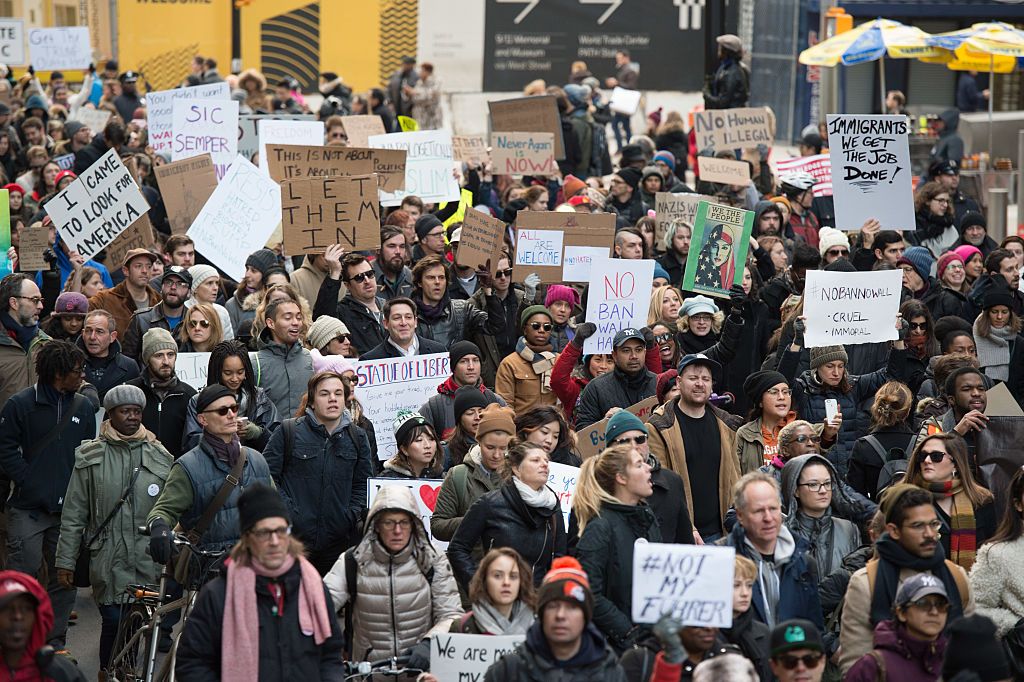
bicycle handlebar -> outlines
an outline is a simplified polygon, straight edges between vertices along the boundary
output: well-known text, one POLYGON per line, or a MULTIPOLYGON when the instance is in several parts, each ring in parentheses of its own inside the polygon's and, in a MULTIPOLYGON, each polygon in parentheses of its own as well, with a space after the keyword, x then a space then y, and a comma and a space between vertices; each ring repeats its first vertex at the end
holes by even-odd
MULTIPOLYGON (((171 533, 171 541, 173 545, 180 547, 188 547, 195 554, 204 557, 210 557, 212 558, 219 557, 225 552, 222 550, 203 550, 189 540, 186 535, 172 532, 171 533)), ((147 537, 151 536, 150 530, 148 526, 139 526, 137 529, 139 534, 147 537)))

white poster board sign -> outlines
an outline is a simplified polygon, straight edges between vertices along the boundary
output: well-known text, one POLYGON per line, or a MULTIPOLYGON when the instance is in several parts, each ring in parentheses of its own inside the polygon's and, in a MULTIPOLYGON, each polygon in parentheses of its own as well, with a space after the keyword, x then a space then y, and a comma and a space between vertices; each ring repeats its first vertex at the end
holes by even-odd
POLYGON ((112 242, 119 235, 149 210, 149 206, 139 188, 114 149, 110 149, 65 189, 53 197, 46 205, 47 211, 69 248, 89 259, 112 242))
POLYGON ((654 260, 635 260, 606 258, 594 261, 590 271, 586 320, 597 325, 597 332, 584 342, 584 354, 611 354, 613 337, 620 329, 644 327, 646 323, 652 290, 654 260))
POLYGON ((634 546, 633 567, 632 618, 635 623, 655 623, 664 613, 671 613, 683 626, 730 628, 732 623, 733 585, 735 562, 735 548, 710 545, 695 545, 637 542, 634 546))
POLYGON ((857 230, 870 218, 878 219, 883 229, 912 230, 916 227, 909 149, 909 119, 904 115, 828 115, 828 135, 832 172, 832 187, 835 206, 836 228, 843 230, 857 230))
POLYGON ((558 497, 566 530, 568 533, 569 523, 569 517, 575 495, 579 472, 579 468, 555 462, 550 462, 548 484, 558 497))
POLYGON ((173 105, 176 100, 210 100, 229 101, 229 88, 226 82, 210 84, 148 93, 145 98, 146 102, 148 139, 155 152, 172 152, 173 105))
POLYGON ((399 206, 405 196, 414 195, 420 198, 426 203, 437 203, 460 200, 460 188, 453 172, 457 165, 454 160, 451 133, 444 130, 432 130, 404 133, 397 133, 369 136, 368 143, 370 148, 403 150, 407 151, 405 182, 404 189, 391 192, 380 191, 381 204, 386 207, 399 206))
POLYGON ((427 399, 437 394, 437 386, 450 376, 450 359, 447 352, 406 358, 358 361, 356 370, 359 380, 356 395, 363 407, 365 416, 371 421, 374 427, 379 459, 387 460, 397 452, 394 436, 394 420, 400 410, 418 411, 427 399))
POLYGON ((516 250, 514 266, 534 266, 538 265, 553 266, 562 266, 563 232, 551 230, 518 229, 516 237, 516 250))
POLYGON ((895 340, 898 336, 895 322, 900 303, 902 286, 902 272, 898 270, 845 273, 808 270, 805 287, 804 312, 806 319, 805 345, 809 348, 845 344, 860 344, 895 340))
POLYGON ((615 112, 631 116, 636 113, 640 103, 642 95, 642 91, 628 89, 616 86, 613 90, 609 104, 610 109, 615 112))
POLYGON ((81 123, 90 129, 94 135, 103 131, 111 115, 109 111, 85 107, 79 107, 71 117, 71 120, 75 120, 81 123))
POLYGON ((269 168, 266 161, 266 144, 275 144, 323 146, 325 134, 324 122, 312 120, 291 120, 263 119, 258 121, 257 127, 259 144, 259 167, 262 172, 269 175, 269 168))
POLYGON ((233 279, 240 282, 245 273, 245 261, 249 254, 263 247, 280 220, 281 212, 281 195, 279 185, 243 157, 237 156, 187 232, 195 243, 195 248, 233 279))
POLYGON ((609 249, 602 247, 572 246, 566 246, 564 250, 563 267, 563 279, 567 282, 585 282, 589 281, 591 269, 596 259, 607 258, 609 249))
POLYGON ((0 62, 9 65, 22 65, 26 63, 25 54, 25 46, 24 23, 21 19, 2 19, 0 23, 0 62))
POLYGON ((36 71, 48 71, 66 69, 87 69, 92 60, 90 40, 88 27, 77 26, 73 27, 43 28, 29 30, 29 62, 36 71))
MULTIPOLYGON (((262 120, 280 120, 315 121, 315 116, 311 114, 247 114, 239 116, 238 145, 238 153, 251 162, 256 163, 259 147, 258 123, 262 120)), ((318 141, 318 145, 323 143, 318 141)))
POLYGON ((237 137, 239 108, 238 101, 211 99, 177 99, 172 106, 172 162, 210 153, 213 160, 218 180, 222 179, 228 168, 237 155, 238 141, 237 137))
POLYGON ((525 635, 506 635, 500 636, 446 633, 432 637, 430 648, 431 674, 441 682, 482 682, 489 667, 504 656, 514 651, 517 646, 525 640, 525 635))
POLYGON ((389 478, 368 478, 367 483, 367 509, 371 507, 380 489, 387 486, 401 486, 410 489, 418 505, 421 519, 428 536, 435 547, 442 552, 446 550, 448 543, 434 538, 431 533, 430 522, 443 481, 443 479, 411 479, 389 478))
POLYGON ((207 386, 208 369, 211 352, 181 352, 176 355, 175 372, 179 380, 200 391, 207 386))

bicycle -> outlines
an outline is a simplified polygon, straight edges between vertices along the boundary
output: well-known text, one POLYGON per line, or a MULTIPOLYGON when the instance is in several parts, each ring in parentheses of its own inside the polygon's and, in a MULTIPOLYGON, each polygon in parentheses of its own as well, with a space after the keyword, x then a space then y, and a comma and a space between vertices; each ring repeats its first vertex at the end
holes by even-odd
MULTIPOLYGON (((112 682, 174 682, 174 665, 180 635, 173 637, 171 649, 156 671, 160 622, 167 615, 177 610, 182 609, 182 624, 187 621, 202 584, 189 586, 178 599, 165 603, 161 603, 167 591, 168 582, 173 578, 173 566, 171 561, 162 567, 159 586, 134 584, 127 587, 125 591, 129 598, 122 608, 122 616, 119 624, 111 659, 108 666, 108 679, 112 682)), ((224 554, 223 550, 211 551, 198 549, 184 535, 172 535, 172 543, 179 547, 188 547, 194 555, 210 562, 206 575, 210 573, 224 554)), ((149 535, 148 527, 139 527, 139 533, 149 535)))
POLYGON ((403 667, 409 662, 410 656, 400 656, 381 660, 373 663, 367 662, 345 662, 345 682, 357 679, 371 679, 375 675, 398 678, 407 675, 415 677, 424 672, 422 669, 403 667))

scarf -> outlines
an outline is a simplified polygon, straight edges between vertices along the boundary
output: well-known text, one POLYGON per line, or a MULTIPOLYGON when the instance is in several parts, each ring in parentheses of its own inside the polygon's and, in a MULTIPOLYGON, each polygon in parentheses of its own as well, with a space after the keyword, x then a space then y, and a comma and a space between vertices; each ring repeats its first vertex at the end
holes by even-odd
POLYGON ((225 443, 221 438, 204 431, 202 441, 209 446, 210 449, 219 460, 227 463, 230 467, 234 467, 240 454, 240 442, 237 435, 233 435, 231 442, 225 443))
POLYGON ((120 442, 128 444, 144 441, 152 442, 156 442, 155 434, 147 430, 144 426, 140 425, 139 429, 134 434, 128 435, 122 434, 113 428, 109 419, 103 421, 100 427, 99 433, 101 437, 113 442, 120 442))
POLYGON ((678 344, 683 354, 690 354, 703 353, 716 344, 718 335, 713 331, 703 336, 697 336, 688 330, 677 335, 678 344))
POLYGON ((545 485, 539 490, 535 490, 527 485, 516 476, 512 476, 512 480, 520 497, 527 506, 540 509, 554 509, 558 503, 558 498, 550 488, 545 485))
POLYGON ((10 337, 18 343, 23 349, 27 351, 32 340, 36 335, 38 331, 38 325, 28 326, 24 326, 15 321, 7 311, 0 313, 0 321, 10 337))
POLYGON ((878 555, 878 570, 871 602, 870 619, 872 627, 879 622, 892 618, 892 604, 895 598, 899 582, 900 569, 907 568, 920 572, 929 572, 942 581, 949 599, 951 607, 948 619, 950 623, 964 614, 958 587, 954 578, 945 562, 945 556, 941 542, 937 544, 934 554, 930 557, 920 557, 909 552, 885 533, 875 542, 875 548, 878 555))
POLYGON ((510 616, 506 617, 487 601, 481 601, 473 604, 471 614, 483 632, 490 635, 514 635, 525 634, 536 618, 533 613, 522 601, 518 600, 513 604, 510 616))
POLYGON ((159 396, 161 400, 166 399, 168 393, 177 383, 178 379, 176 375, 172 374, 168 379, 157 379, 147 366, 143 373, 144 379, 149 385, 152 391, 159 396))
MULTIPOLYGON (((438 386, 437 390, 438 394, 454 397, 455 392, 462 386, 455 382, 454 376, 449 376, 443 383, 438 386)), ((486 395, 486 388, 482 381, 478 381, 476 386, 480 391, 481 393, 486 395)))
POLYGON ((932 493, 937 505, 940 499, 951 497, 953 504, 950 514, 950 523, 951 529, 949 541, 950 547, 950 560, 959 565, 969 572, 975 561, 977 548, 976 523, 973 504, 964 490, 960 478, 952 481, 929 484, 928 489, 932 493))
POLYGON ((436 305, 431 306, 426 304, 423 299, 421 292, 413 298, 416 305, 419 319, 429 324, 434 324, 438 322, 447 309, 449 302, 449 297, 447 292, 436 305))
MULTIPOLYGON (((223 622, 222 649, 232 655, 222 657, 221 678, 222 682, 252 682, 258 679, 260 618, 257 606, 256 575, 276 579, 291 571, 297 559, 290 554, 279 569, 271 571, 253 560, 251 566, 245 566, 228 559, 225 563, 227 570, 227 583, 223 622)), ((298 596, 299 626, 303 636, 313 636, 316 644, 321 645, 332 633, 322 581, 317 571, 309 561, 300 556, 298 560, 301 579, 298 596)), ((283 592, 274 611, 274 616, 283 617, 283 592)), ((283 590, 283 583, 277 586, 283 590)))
POLYGON ((925 359, 927 352, 927 343, 929 339, 927 335, 921 335, 919 336, 911 335, 907 338, 906 343, 908 348, 918 359, 923 360, 925 359))
POLYGON ((988 337, 979 333, 977 319, 973 326, 974 336, 979 364, 986 375, 993 379, 1005 382, 1008 378, 1009 372, 1010 350, 1009 343, 1015 338, 1016 334, 1009 325, 1002 328, 991 328, 988 337))
POLYGON ((553 353, 550 345, 534 349, 527 347, 524 336, 520 338, 516 346, 516 352, 530 365, 533 370, 541 379, 541 393, 550 393, 551 372, 557 358, 557 354, 553 353))

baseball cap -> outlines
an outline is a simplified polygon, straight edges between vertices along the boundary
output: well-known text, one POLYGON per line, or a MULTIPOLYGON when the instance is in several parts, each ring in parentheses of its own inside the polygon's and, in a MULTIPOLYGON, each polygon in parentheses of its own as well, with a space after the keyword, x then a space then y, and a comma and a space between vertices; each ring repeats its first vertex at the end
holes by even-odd
POLYGON ((175 276, 191 288, 193 280, 191 275, 188 270, 179 266, 169 266, 165 271, 161 279, 161 286, 168 279, 175 276))
POLYGON ((793 649, 809 649, 824 652, 824 647, 820 633, 815 625, 811 621, 800 619, 791 619, 778 624, 772 631, 770 637, 770 651, 772 658, 793 649))
POLYGON ((900 607, 929 595, 940 595, 948 600, 948 594, 941 580, 929 573, 919 573, 907 579, 899 589, 895 599, 895 606, 900 607))
POLYGON ((137 257, 144 256, 148 258, 154 263, 157 257, 147 249, 143 248, 136 248, 130 250, 126 253, 122 262, 121 267, 127 267, 131 260, 137 257))
POLYGON ((625 328, 618 331, 613 338, 613 348, 617 348, 630 339, 636 339, 642 342, 646 342, 643 335, 637 328, 625 328))
POLYGON ((681 359, 677 367, 677 371, 681 375, 686 367, 693 364, 701 364, 710 368, 713 372, 721 370, 721 366, 717 361, 713 360, 702 353, 688 354, 681 359))
POLYGON ((928 170, 929 177, 936 177, 940 175, 957 175, 959 171, 957 162, 950 160, 941 160, 931 164, 928 170))
POLYGON ((0 582, 0 607, 4 606, 13 599, 22 595, 28 595, 37 605, 39 602, 38 598, 30 591, 26 585, 19 581, 12 578, 6 578, 0 582))
POLYGON ((461 236, 462 228, 460 227, 454 230, 449 238, 449 243, 453 243, 461 241, 461 236))

